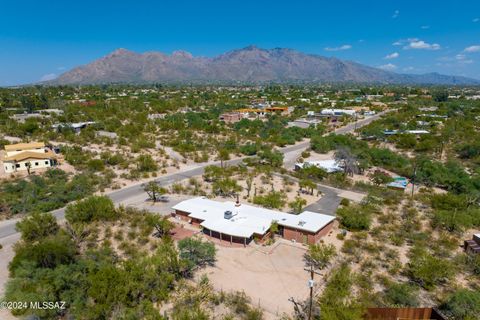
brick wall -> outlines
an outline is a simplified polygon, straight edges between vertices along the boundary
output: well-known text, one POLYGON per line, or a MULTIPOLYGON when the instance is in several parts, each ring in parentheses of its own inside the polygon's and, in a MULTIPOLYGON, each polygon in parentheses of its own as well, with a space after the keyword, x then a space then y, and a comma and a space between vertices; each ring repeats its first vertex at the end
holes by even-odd
POLYGON ((284 228, 283 237, 288 240, 294 240, 297 242, 302 243, 313 244, 317 243, 320 239, 329 233, 333 227, 335 221, 332 221, 316 233, 311 233, 306 231, 285 227, 284 228))

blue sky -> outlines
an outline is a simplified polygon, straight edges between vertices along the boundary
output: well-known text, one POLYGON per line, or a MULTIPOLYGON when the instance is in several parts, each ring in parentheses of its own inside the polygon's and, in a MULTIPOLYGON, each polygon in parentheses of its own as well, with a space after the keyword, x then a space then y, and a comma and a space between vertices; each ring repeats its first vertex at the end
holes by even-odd
POLYGON ((0 1, 2 13, 0 20, 0 86, 29 83, 56 76, 75 66, 87 63, 121 47, 140 52, 157 50, 168 53, 178 49, 186 50, 195 55, 213 56, 229 50, 253 44, 263 48, 286 47, 312 53, 346 59, 402 73, 418 73, 435 72, 468 76, 480 79, 480 1, 470 0, 444 1, 422 0, 344 1, 309 1, 301 0, 289 1, 235 0, 211 1, 153 1, 139 0, 133 1, 47 0, 0 1))

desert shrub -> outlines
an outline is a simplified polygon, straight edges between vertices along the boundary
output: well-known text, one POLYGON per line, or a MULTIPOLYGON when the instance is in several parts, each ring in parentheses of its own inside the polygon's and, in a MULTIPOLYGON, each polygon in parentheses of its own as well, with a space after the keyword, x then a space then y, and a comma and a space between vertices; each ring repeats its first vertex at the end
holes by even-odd
POLYGON ((65 216, 68 222, 73 223, 82 222, 103 221, 114 220, 117 216, 114 205, 111 199, 105 196, 92 196, 73 204, 69 205, 66 210, 65 216))
POLYGON ((363 230, 367 230, 370 228, 371 220, 371 214, 367 210, 363 210, 360 205, 351 206, 343 207, 337 209, 337 215, 339 218, 342 225, 347 229, 353 231, 363 230))
POLYGON ((24 241, 28 242, 32 242, 40 240, 48 236, 53 235, 57 233, 59 229, 56 219, 52 214, 48 213, 33 213, 33 214, 24 218, 24 219, 17 223, 16 228, 21 234, 24 241))
POLYGON ((388 305, 396 306, 413 307, 418 306, 417 293, 417 288, 407 283, 390 283, 386 288, 384 292, 384 298, 388 305))
POLYGON ((454 319, 471 320, 480 319, 480 291, 477 291, 465 289, 458 289, 448 297, 446 301, 441 305, 441 309, 450 316, 454 319))

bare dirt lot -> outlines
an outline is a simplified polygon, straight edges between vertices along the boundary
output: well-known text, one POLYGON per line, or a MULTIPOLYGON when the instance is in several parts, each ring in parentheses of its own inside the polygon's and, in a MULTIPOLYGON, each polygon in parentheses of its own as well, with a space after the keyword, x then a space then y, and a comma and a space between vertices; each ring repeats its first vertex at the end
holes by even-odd
POLYGON ((251 298, 254 305, 259 305, 265 310, 265 319, 276 319, 283 313, 291 314, 293 310, 293 305, 288 299, 292 297, 298 300, 304 300, 308 295, 307 281, 309 274, 304 271, 303 255, 307 249, 299 245, 294 245, 284 240, 277 240, 276 244, 272 247, 249 246, 245 248, 234 248, 217 246, 217 261, 215 267, 210 267, 202 271, 198 276, 206 273, 216 290, 233 291, 243 291, 251 298))

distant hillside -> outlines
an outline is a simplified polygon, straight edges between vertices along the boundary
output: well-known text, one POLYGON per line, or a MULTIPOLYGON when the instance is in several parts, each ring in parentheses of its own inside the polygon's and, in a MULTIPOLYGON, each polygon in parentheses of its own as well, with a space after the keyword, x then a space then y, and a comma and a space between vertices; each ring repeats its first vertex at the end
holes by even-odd
POLYGON ((399 74, 363 65, 349 61, 309 54, 289 49, 278 48, 267 50, 252 46, 231 51, 213 58, 193 57, 190 53, 183 51, 176 51, 172 54, 168 55, 158 52, 148 52, 141 54, 123 49, 118 49, 104 57, 86 65, 75 68, 63 74, 56 79, 45 84, 88 84, 111 83, 137 83, 160 82, 177 83, 181 82, 200 83, 222 82, 227 83, 256 83, 275 82, 280 83, 305 82, 309 83, 332 82, 376 83, 393 84, 436 84, 457 85, 480 84, 478 80, 462 77, 442 75, 435 73, 421 75, 399 74))

